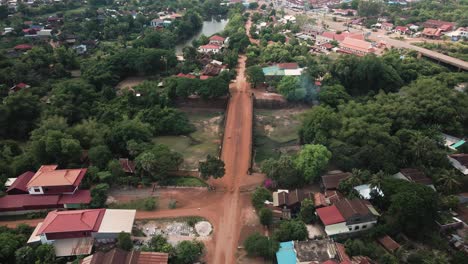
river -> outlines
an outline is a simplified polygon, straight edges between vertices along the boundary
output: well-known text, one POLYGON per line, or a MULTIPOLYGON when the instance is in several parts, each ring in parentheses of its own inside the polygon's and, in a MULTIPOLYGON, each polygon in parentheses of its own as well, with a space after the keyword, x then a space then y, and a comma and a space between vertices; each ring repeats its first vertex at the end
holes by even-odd
POLYGON ((182 54, 182 49, 187 46, 192 46, 192 41, 199 38, 203 33, 206 36, 210 36, 216 33, 220 32, 224 29, 228 22, 228 19, 223 19, 219 20, 213 19, 210 21, 204 21, 202 27, 202 29, 195 35, 191 38, 180 44, 175 47, 177 56, 182 54))

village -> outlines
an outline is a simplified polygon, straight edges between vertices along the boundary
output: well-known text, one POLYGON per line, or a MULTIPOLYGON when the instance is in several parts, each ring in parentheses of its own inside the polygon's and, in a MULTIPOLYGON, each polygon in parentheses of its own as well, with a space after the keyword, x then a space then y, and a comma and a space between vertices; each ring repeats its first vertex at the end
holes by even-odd
MULTIPOLYGON (((76 1, 0 0, 0 114, 0 177, 1 181, 0 218, 1 263, 273 263, 284 264, 307 263, 329 264, 404 263, 464 263, 468 254, 468 84, 466 49, 467 31, 466 14, 457 12, 451 21, 444 13, 434 17, 405 15, 430 10, 431 1, 327 1, 323 0, 221 1, 76 1)), ((468 10, 463 4, 450 2, 454 9, 468 10)))

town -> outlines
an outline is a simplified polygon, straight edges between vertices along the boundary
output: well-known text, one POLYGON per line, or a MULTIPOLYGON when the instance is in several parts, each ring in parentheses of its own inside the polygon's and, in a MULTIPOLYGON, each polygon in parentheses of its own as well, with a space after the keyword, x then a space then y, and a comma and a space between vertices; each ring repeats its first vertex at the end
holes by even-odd
POLYGON ((465 0, 159 0, 0 0, 0 229, 0 263, 37 264, 227 263, 330 264, 456 264, 468 262, 468 4, 465 0))

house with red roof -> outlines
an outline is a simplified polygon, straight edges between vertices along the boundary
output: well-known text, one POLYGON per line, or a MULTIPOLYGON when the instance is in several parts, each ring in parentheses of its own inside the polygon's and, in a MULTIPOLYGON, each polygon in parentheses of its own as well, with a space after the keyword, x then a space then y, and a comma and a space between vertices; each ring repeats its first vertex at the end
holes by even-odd
POLYGON ((438 20, 430 19, 423 23, 423 27, 425 28, 429 28, 440 29, 444 31, 450 31, 455 27, 455 23, 451 22, 444 21, 438 20))
POLYGON ((30 88, 30 85, 29 85, 25 83, 21 82, 22 83, 19 83, 10 88, 10 92, 12 93, 17 92, 23 89, 30 88))
POLYGON ((338 201, 333 205, 316 209, 316 212, 319 218, 325 227, 325 231, 328 236, 333 236, 357 232, 371 228, 377 223, 378 212, 375 209, 368 201, 357 199, 350 200, 345 198, 338 201))
POLYGON ((26 44, 18 44, 20 45, 16 45, 14 48, 14 50, 19 51, 20 51, 24 52, 32 49, 33 47, 32 45, 26 44))
POLYGON ((64 208, 77 208, 84 204, 90 203, 91 197, 89 190, 79 190, 78 188, 82 180, 86 173, 87 169, 73 169, 57 170, 57 165, 42 166, 36 173, 29 171, 24 173, 15 178, 10 178, 8 182, 8 187, 6 191, 7 195, 0 198, 0 215, 10 215, 27 213, 45 209, 64 208))
POLYGON ((49 213, 42 223, 38 224, 27 243, 33 243, 50 244, 54 246, 56 256, 60 257, 64 256, 83 255, 90 254, 93 246, 95 242, 110 242, 115 241, 121 232, 131 233, 134 221, 136 210, 98 209, 87 209, 83 210, 61 211, 56 210, 49 213))
POLYGON ((437 39, 441 37, 443 31, 441 29, 435 28, 424 28, 424 29, 421 34, 422 34, 423 37, 431 39, 437 39))
POLYGON ((220 46, 222 46, 224 44, 225 38, 218 35, 214 35, 209 38, 209 44, 220 46))
POLYGON ((208 45, 203 45, 198 48, 198 52, 203 53, 211 53, 216 54, 220 52, 222 48, 222 46, 211 44, 206 44, 208 45))
POLYGON ((399 26, 395 27, 395 32, 398 33, 402 35, 407 34, 411 34, 411 30, 408 27, 404 26, 399 26))

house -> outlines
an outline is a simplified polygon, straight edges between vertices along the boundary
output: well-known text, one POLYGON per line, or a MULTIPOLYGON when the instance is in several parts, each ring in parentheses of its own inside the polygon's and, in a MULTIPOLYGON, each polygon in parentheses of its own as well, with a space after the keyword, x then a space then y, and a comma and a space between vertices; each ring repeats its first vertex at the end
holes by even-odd
POLYGON ((22 83, 19 83, 10 88, 10 92, 12 93, 20 91, 20 90, 30 88, 30 85, 26 84, 21 82, 22 83))
POLYGON ((376 49, 373 47, 371 43, 366 41, 357 39, 350 38, 346 37, 339 45, 340 49, 339 50, 340 52, 345 53, 352 54, 360 56, 364 56, 371 53, 375 53, 376 49))
POLYGON ((206 44, 208 45, 203 45, 198 48, 198 52, 203 53, 211 53, 216 54, 220 52, 222 48, 221 46, 210 44, 206 44))
POLYGON ((368 200, 372 198, 372 193, 374 193, 378 195, 379 196, 383 197, 383 192, 377 187, 372 187, 368 184, 363 184, 365 185, 360 185, 353 188, 356 192, 358 192, 360 197, 363 199, 368 200))
POLYGON ((95 209, 86 209, 84 210, 60 211, 56 210, 49 213, 42 223, 39 223, 28 241, 32 243, 50 244, 54 246, 56 256, 61 257, 65 256, 86 255, 90 253, 95 242, 110 242, 115 241, 121 232, 131 233, 136 212, 136 210, 95 209))
POLYGON ((424 30, 422 32, 422 36, 426 38, 434 39, 438 39, 442 35, 442 31, 440 29, 436 28, 424 28, 424 30))
POLYGON ((209 44, 220 46, 222 46, 224 44, 225 38, 222 37, 218 35, 214 35, 209 38, 209 44))
POLYGON ((86 169, 56 170, 57 165, 49 165, 43 166, 35 173, 31 172, 26 172, 17 177, 11 184, 6 191, 7 195, 0 198, 0 215, 7 215, 22 214, 30 212, 34 212, 45 209, 68 208, 77 208, 84 204, 88 204, 91 200, 90 190, 77 190, 86 172, 86 169))
POLYGON ((321 34, 316 36, 316 45, 320 45, 325 43, 329 43, 333 41, 341 42, 342 41, 346 38, 348 38, 364 40, 364 36, 363 33, 355 32, 350 32, 344 31, 346 32, 342 32, 339 34, 336 32, 324 32, 321 34))
POLYGON ((404 26, 398 26, 396 27, 395 28, 395 32, 401 34, 401 35, 408 34, 408 35, 411 34, 411 30, 408 27, 404 26))
POLYGON ((317 208, 325 207, 329 205, 330 203, 329 199, 328 201, 324 194, 320 193, 321 192, 317 192, 313 194, 314 200, 314 207, 317 208))
POLYGON ((457 149, 466 143, 466 141, 462 139, 452 136, 446 134, 442 134, 444 141, 444 145, 451 149, 456 151, 457 149))
POLYGON ((330 239, 323 239, 319 240, 297 241, 293 242, 296 253, 297 259, 297 263, 320 263, 331 260, 338 260, 339 257, 336 250, 336 246, 334 242, 330 239))
POLYGON ((321 185, 322 189, 326 191, 329 190, 337 190, 339 185, 340 181, 345 179, 351 176, 351 173, 347 172, 345 173, 341 172, 337 172, 339 173, 336 173, 324 175, 321 178, 321 185))
POLYGON ((390 236, 386 235, 377 239, 377 240, 381 246, 382 245, 388 252, 393 253, 399 248, 401 247, 398 243, 393 240, 390 236))
POLYGON ((191 74, 188 74, 180 73, 176 75, 176 77, 183 78, 196 79, 196 76, 191 74))
POLYGON ((145 252, 133 250, 129 252, 118 248, 115 248, 107 252, 103 252, 99 251, 90 256, 86 257, 78 262, 81 264, 147 264, 168 264, 168 253, 152 252, 145 252))
POLYGON ((301 203, 306 199, 314 199, 313 195, 309 192, 297 189, 291 191, 287 190, 280 190, 273 192, 273 206, 284 209, 288 209, 292 214, 297 214, 300 210, 301 203))
POLYGON ((468 37, 468 28, 466 27, 461 27, 456 30, 445 34, 450 37, 453 41, 457 41, 461 39, 467 39, 468 37))
POLYGON ((370 203, 364 200, 358 199, 349 200, 345 198, 338 201, 333 205, 317 209, 316 212, 321 221, 325 227, 325 231, 328 236, 332 236, 362 231, 373 227, 377 222, 378 213, 370 203))
POLYGON ((333 49, 333 45, 331 43, 327 42, 325 43, 323 43, 319 45, 318 46, 319 49, 324 52, 331 51, 333 49))
POLYGON ((382 24, 381 22, 381 28, 387 31, 389 31, 393 30, 394 26, 392 23, 387 22, 383 22, 382 24))
POLYGON ((435 188, 431 179, 426 176, 421 170, 412 168, 404 168, 406 169, 401 169, 397 174, 393 175, 392 174, 392 178, 405 180, 408 181, 416 183, 425 185, 435 190, 435 188))
POLYGON ((460 171, 465 175, 468 175, 468 154, 458 153, 460 154, 453 154, 448 156, 449 160, 453 167, 454 167, 460 171))
POLYGON ((150 26, 155 28, 159 27, 163 27, 164 25, 164 20, 162 19, 156 18, 150 21, 150 26))
POLYGON ((450 31, 454 28, 455 24, 455 23, 444 21, 430 19, 423 23, 423 27, 426 28, 433 28, 440 29, 444 31, 450 31))
POLYGON ((123 171, 128 174, 134 174, 135 172, 135 163, 127 158, 120 158, 119 161, 119 163, 123 171))
POLYGON ((334 14, 344 16, 356 16, 357 12, 357 10, 349 9, 334 9, 332 10, 334 14))

